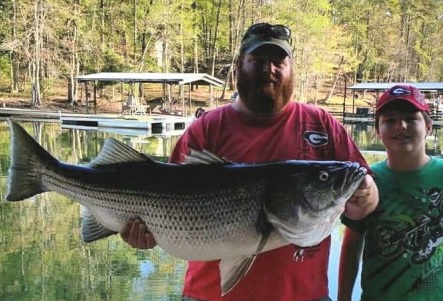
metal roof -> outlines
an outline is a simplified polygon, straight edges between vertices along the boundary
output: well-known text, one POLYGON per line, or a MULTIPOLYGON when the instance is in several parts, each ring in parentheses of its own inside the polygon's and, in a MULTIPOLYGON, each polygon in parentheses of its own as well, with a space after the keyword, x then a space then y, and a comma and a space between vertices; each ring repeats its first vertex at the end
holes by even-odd
POLYGON ((423 91, 433 91, 443 90, 443 82, 423 82, 419 83, 360 83, 349 87, 349 89, 358 90, 375 90, 373 91, 382 90, 386 90, 393 86, 397 84, 406 84, 414 86, 420 90, 423 91))
POLYGON ((191 83, 202 85, 208 85, 223 86, 224 81, 205 73, 142 73, 120 72, 102 72, 99 73, 84 75, 76 77, 79 82, 94 81, 110 81, 117 82, 140 83, 146 82, 151 83, 162 83, 177 84, 181 85, 191 83))

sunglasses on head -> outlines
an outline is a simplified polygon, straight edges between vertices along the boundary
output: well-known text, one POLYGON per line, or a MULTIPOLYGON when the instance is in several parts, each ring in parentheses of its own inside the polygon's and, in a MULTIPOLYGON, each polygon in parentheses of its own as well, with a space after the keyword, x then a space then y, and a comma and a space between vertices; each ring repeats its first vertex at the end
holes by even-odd
POLYGON ((287 27, 283 25, 273 25, 266 23, 259 23, 251 26, 246 33, 243 39, 244 40, 249 37, 253 35, 257 36, 258 35, 267 37, 271 37, 280 39, 284 39, 289 41, 291 37, 291 30, 287 27))

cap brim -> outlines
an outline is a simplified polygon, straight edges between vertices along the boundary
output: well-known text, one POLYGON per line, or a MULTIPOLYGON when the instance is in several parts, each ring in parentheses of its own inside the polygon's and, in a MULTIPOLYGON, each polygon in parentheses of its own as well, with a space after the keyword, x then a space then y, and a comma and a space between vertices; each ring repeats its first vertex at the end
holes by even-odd
POLYGON ((397 97, 386 102, 376 109, 376 112, 378 112, 384 108, 388 105, 395 102, 405 102, 416 108, 419 111, 427 111, 429 110, 419 105, 417 102, 410 99, 401 97, 397 97))
POLYGON ((245 54, 246 53, 250 54, 251 53, 258 48, 265 45, 272 45, 277 46, 284 50, 288 56, 292 58, 292 50, 289 45, 289 43, 283 40, 279 39, 271 39, 269 40, 259 41, 255 43, 254 43, 245 50, 245 54))

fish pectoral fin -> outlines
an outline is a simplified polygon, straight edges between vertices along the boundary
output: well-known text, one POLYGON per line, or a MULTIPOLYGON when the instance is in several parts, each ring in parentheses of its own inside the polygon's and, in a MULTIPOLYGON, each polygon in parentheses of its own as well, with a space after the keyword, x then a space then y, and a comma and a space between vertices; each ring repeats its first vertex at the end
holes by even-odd
POLYGON ((82 237, 83 241, 88 242, 92 242, 109 236, 118 233, 108 229, 98 222, 94 216, 85 208, 82 211, 83 218, 82 219, 82 237))
POLYGON ((256 253, 253 255, 248 257, 232 258, 226 258, 221 260, 219 264, 221 283, 221 289, 222 295, 229 293, 248 272, 252 266, 257 256, 264 248, 269 238, 270 232, 266 232, 268 233, 264 233, 257 247, 256 253))
POLYGON ((264 248, 269 239, 271 231, 270 229, 267 229, 267 231, 263 233, 262 232, 262 237, 257 248, 255 255, 258 255, 264 248))
POLYGON ((88 166, 93 167, 97 167, 120 163, 135 162, 155 162, 151 158, 139 152, 127 145, 113 138, 107 138, 98 156, 89 163, 88 166))
POLYGON ((219 264, 221 283, 221 291, 223 296, 231 291, 247 273, 255 260, 256 256, 247 257, 235 258, 222 259, 219 264))

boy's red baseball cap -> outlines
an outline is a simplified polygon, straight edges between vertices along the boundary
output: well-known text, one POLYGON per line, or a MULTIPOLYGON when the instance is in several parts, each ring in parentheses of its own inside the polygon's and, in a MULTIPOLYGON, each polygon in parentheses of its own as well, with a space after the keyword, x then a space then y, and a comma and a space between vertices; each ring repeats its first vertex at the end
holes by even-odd
POLYGON ((383 93, 380 97, 377 103, 376 108, 376 112, 378 112, 386 105, 391 102, 400 100, 405 101, 409 103, 414 106, 417 110, 427 112, 429 113, 429 108, 425 98, 416 87, 410 85, 402 84, 398 84, 400 85, 395 85, 383 93))

